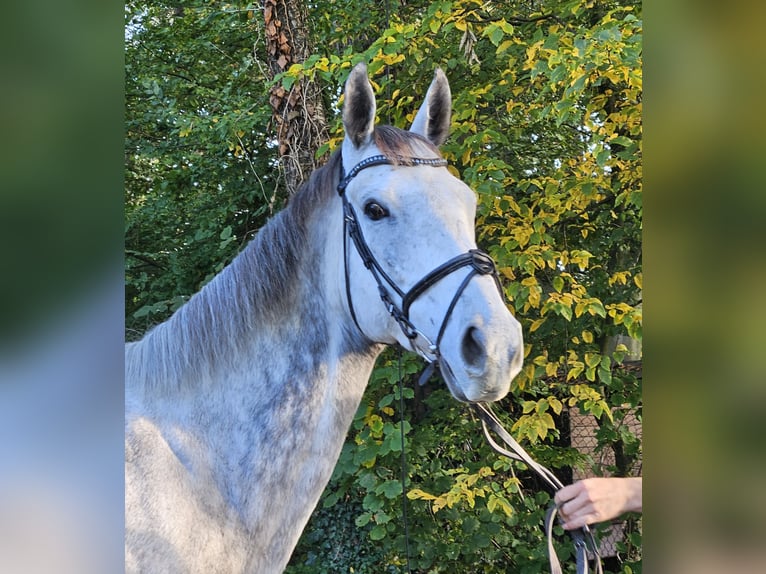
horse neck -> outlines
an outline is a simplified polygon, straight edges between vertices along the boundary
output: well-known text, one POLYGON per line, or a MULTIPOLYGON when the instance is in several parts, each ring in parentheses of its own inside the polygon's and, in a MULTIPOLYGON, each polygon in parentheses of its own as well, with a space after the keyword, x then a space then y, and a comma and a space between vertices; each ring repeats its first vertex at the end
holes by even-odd
POLYGON ((273 564, 276 572, 282 570, 331 475, 380 348, 359 345, 349 336, 348 317, 339 317, 341 289, 333 288, 338 279, 331 275, 336 266, 327 262, 327 253, 340 253, 326 236, 326 229, 316 230, 308 242, 316 250, 302 257, 299 275, 304 278, 291 298, 291 312, 264 322, 254 331, 248 344, 244 346, 236 366, 222 382, 222 400, 217 406, 221 411, 212 417, 206 401, 200 403, 202 416, 213 421, 208 439, 212 443, 220 441, 215 450, 218 454, 216 482, 226 490, 226 495, 260 548, 255 548, 263 571, 270 571, 266 564, 273 564))
MULTIPOLYGON (((274 262, 248 260, 256 255, 266 257, 267 252, 255 245, 253 253, 244 253, 205 289, 188 303, 188 309, 160 327, 155 337, 141 342, 128 355, 154 353, 159 365, 174 365, 162 352, 176 350, 166 339, 169 333, 179 333, 187 356, 178 365, 156 369, 161 376, 182 375, 180 383, 143 387, 144 405, 140 408, 158 422, 175 453, 216 492, 214 496, 225 502, 225 513, 243 525, 253 542, 253 553, 269 563, 284 565, 332 473, 348 429, 359 404, 380 346, 363 345, 345 308, 338 261, 327 261, 342 251, 342 234, 328 235, 327 218, 319 216, 300 243, 308 250, 300 255, 292 251, 279 253, 291 261, 290 284, 280 285, 279 301, 252 301, 254 294, 224 290, 274 262), (199 333, 187 326, 194 317, 207 317, 202 322, 212 333, 199 333), (255 319, 242 322, 238 316, 250 312, 255 319), (189 381, 193 373, 204 373, 202 380, 189 381), (212 350, 201 347, 202 342, 215 346, 212 350)), ((143 382, 151 371, 143 371, 143 382)))

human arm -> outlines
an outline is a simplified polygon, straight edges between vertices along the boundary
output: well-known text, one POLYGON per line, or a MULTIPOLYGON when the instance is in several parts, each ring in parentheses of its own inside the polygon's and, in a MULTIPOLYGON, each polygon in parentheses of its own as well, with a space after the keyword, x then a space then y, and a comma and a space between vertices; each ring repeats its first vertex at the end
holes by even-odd
POLYGON ((563 527, 568 530, 579 528, 585 525, 610 520, 626 512, 632 511, 637 512, 642 512, 642 477, 620 478, 616 477, 608 478, 596 478, 584 479, 567 486, 558 491, 555 496, 555 501, 559 509, 560 514, 564 521, 563 527))

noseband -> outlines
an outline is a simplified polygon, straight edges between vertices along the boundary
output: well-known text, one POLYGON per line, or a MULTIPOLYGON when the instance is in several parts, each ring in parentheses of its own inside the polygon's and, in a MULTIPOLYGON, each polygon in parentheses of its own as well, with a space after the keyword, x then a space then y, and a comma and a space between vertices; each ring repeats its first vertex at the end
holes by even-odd
MULTIPOLYGON (((451 259, 435 268, 418 281, 406 292, 388 275, 374 256, 365 240, 356 214, 345 193, 346 188, 352 179, 362 170, 370 167, 382 165, 394 165, 394 162, 384 155, 375 155, 361 161, 342 177, 337 187, 338 192, 342 199, 344 214, 344 265, 347 300, 351 315, 359 331, 364 334, 358 322, 351 295, 346 235, 351 238, 366 268, 370 270, 378 286, 380 297, 390 315, 394 318, 409 341, 412 349, 430 363, 438 363, 440 359, 440 344, 450 318, 458 300, 472 279, 477 275, 492 275, 502 296, 502 291, 494 263, 489 255, 478 249, 472 249, 451 259), (427 336, 412 323, 409 314, 411 305, 426 291, 444 278, 463 267, 470 267, 469 271, 454 294, 443 319, 435 342, 430 341, 427 336), (401 307, 395 302, 389 289, 393 290, 401 299, 401 307), (417 338, 422 338, 426 343, 425 350, 416 344, 417 338)), ((429 159, 413 157, 400 158, 401 164, 409 166, 421 166, 442 167, 447 165, 447 161, 440 158, 429 159)))

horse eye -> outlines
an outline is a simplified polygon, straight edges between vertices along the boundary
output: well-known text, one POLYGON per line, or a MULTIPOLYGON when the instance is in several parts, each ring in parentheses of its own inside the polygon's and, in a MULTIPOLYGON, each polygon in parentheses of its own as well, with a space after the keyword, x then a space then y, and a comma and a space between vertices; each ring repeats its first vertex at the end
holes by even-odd
POLYGON ((364 211, 365 215, 375 222, 389 215, 388 210, 375 201, 370 201, 365 204, 364 211))

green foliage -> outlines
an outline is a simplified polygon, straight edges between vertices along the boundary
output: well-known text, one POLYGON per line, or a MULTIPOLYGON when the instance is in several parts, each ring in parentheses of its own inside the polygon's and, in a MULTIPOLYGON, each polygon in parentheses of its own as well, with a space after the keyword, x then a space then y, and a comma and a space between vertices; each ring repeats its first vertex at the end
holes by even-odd
POLYGON ((259 25, 254 12, 196 2, 182 9, 170 4, 134 0, 126 4, 126 142, 125 146, 126 226, 126 323, 130 339, 164 319, 225 265, 279 205, 281 198, 275 197, 268 128, 271 113, 266 96, 266 79, 252 55, 252 37, 259 25))
MULTIPOLYGON (((617 335, 642 338, 642 125, 642 5, 632 1, 546 0, 537 3, 448 0, 384 3, 325 0, 307 5, 316 53, 274 79, 287 87, 303 76, 322 85, 332 138, 316 154, 335 148, 341 140, 339 87, 355 62, 368 61, 382 121, 407 127, 437 65, 446 71, 453 93, 452 131, 443 151, 454 170, 478 193, 478 243, 496 259, 509 305, 525 329, 525 367, 496 409, 533 457, 566 478, 572 467, 624 475, 641 455, 641 442, 624 422, 627 412, 641 413, 641 379, 626 365, 627 348, 608 344, 617 335), (567 412, 574 407, 597 418, 599 448, 615 447, 615 465, 603 469, 568 445, 567 412)), ((126 41, 126 170, 127 325, 136 333, 164 318, 224 265, 282 202, 272 175, 275 155, 268 133, 269 110, 257 11, 246 5, 193 3, 180 13, 166 5, 135 0, 127 4, 126 17, 142 21, 126 41)), ((414 573, 539 572, 548 570, 541 523, 550 497, 525 467, 497 459, 484 442, 478 422, 435 380, 420 388, 413 384, 423 363, 408 354, 402 360, 405 408, 399 406, 399 359, 387 352, 378 363, 331 480, 286 572, 400 572, 406 560, 400 476, 403 416, 407 474, 409 545, 414 573)), ((608 571, 641 572, 640 523, 634 522, 620 550, 622 562, 608 571)), ((558 529, 559 553, 564 562, 572 551, 565 534, 558 529)))

